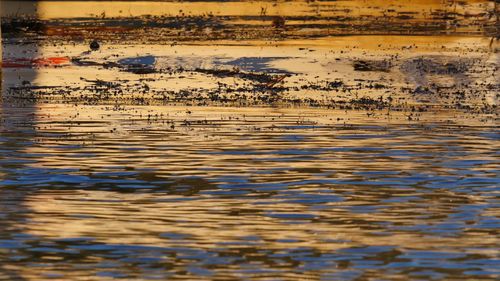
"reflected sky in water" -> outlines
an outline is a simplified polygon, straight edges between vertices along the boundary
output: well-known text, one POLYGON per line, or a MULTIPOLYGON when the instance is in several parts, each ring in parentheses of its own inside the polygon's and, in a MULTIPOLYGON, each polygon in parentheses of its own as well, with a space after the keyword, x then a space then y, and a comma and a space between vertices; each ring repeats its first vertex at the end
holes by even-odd
POLYGON ((321 109, 302 109, 160 106, 81 106, 36 104, 31 106, 3 106, 0 141, 0 257, 2 261, 0 279, 41 280, 171 279, 270 280, 294 279, 359 280, 375 278, 440 280, 445 279, 494 279, 498 277, 498 130, 491 116, 461 115, 454 113, 422 113, 419 121, 409 121, 405 113, 381 111, 369 116, 363 111, 340 111, 321 109))

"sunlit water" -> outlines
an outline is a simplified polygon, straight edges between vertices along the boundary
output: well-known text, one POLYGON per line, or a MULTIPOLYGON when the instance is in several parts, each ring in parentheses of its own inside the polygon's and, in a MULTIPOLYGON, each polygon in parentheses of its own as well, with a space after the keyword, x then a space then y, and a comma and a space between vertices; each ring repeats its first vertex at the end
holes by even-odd
POLYGON ((134 280, 214 279, 219 280, 462 280, 495 279, 499 277, 499 229, 498 131, 494 117, 457 113, 412 113, 346 111, 292 108, 169 107, 38 105, 18 107, 4 105, 0 114, 0 280, 105 280, 111 278, 134 280))

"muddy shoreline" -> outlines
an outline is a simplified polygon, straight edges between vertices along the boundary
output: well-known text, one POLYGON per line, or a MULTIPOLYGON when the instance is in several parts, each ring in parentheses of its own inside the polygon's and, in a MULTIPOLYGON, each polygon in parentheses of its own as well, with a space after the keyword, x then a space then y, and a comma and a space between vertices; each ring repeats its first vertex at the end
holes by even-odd
MULTIPOLYGON (((197 105, 280 106, 310 106, 343 109, 381 109, 426 111, 435 108, 451 109, 489 113, 496 112, 500 86, 498 78, 498 53, 488 51, 486 39, 478 45, 473 38, 466 43, 450 43, 420 52, 417 44, 394 46, 390 44, 380 44, 374 47, 352 46, 313 47, 316 41, 309 41, 310 47, 278 46, 263 47, 259 44, 248 44, 228 46, 215 44, 210 45, 216 51, 207 51, 204 45, 178 45, 174 46, 152 45, 115 45, 99 40, 101 50, 91 51, 87 44, 69 44, 55 41, 42 59, 39 53, 30 54, 31 58, 18 57, 4 60, 4 71, 7 77, 4 98, 13 99, 24 99, 41 102, 56 102, 86 104, 112 103, 135 104, 160 104, 185 103, 197 105), (23 73, 36 71, 37 79, 32 81, 23 77, 23 73), (187 47, 191 48, 193 53, 178 53, 187 47), (291 51, 289 56, 278 55, 282 50, 291 51), (259 52, 254 56, 247 56, 244 52, 259 52), (63 55, 69 51, 75 54, 63 55)), ((6 54, 16 53, 19 46, 25 46, 26 50, 35 49, 31 44, 23 45, 14 39, 4 43, 6 54)), ((421 47, 428 43, 418 43, 421 47)))
POLYGON ((299 1, 295 3, 259 1, 251 5, 244 1, 227 1, 225 10, 215 2, 185 2, 183 8, 176 2, 153 2, 107 3, 92 9, 92 3, 77 1, 71 4, 79 8, 69 16, 64 12, 65 2, 40 1, 35 16, 31 10, 34 4, 12 4, 8 0, 2 23, 4 55, 4 98, 47 102, 91 104, 173 104, 259 106, 308 106, 347 109, 380 110, 384 109, 425 111, 437 108, 489 113, 496 112, 500 89, 498 66, 498 6, 492 1, 454 1, 408 5, 379 2, 366 6, 347 1, 299 1))

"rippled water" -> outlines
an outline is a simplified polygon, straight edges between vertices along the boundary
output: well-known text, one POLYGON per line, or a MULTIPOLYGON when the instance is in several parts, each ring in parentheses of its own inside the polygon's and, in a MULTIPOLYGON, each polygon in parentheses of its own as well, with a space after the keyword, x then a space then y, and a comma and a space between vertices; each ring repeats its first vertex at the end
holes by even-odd
POLYGON ((165 106, 161 107, 39 105, 3 106, 0 116, 0 280, 105 280, 109 278, 136 280, 154 279, 279 280, 422 280, 495 279, 499 277, 499 231, 498 129, 492 117, 449 112, 416 114, 400 113, 300 109, 165 106))

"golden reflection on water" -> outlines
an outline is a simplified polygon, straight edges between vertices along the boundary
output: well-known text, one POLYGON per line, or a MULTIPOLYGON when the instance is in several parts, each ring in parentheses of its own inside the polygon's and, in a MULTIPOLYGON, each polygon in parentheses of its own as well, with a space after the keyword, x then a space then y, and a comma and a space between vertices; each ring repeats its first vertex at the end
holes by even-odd
MULTIPOLYGON (((217 88, 220 82, 244 83, 236 78, 218 79, 197 74, 175 74, 165 80, 161 73, 144 77, 114 69, 66 65, 59 68, 45 67, 6 70, 0 124, 0 280, 126 280, 167 279, 268 280, 282 278, 293 280, 444 279, 497 279, 497 237, 498 141, 497 114, 434 109, 420 113, 408 107, 399 112, 391 110, 346 110, 281 106, 249 107, 173 105, 128 106, 126 99, 109 100, 100 105, 62 104, 50 98, 11 100, 6 90, 20 85, 70 87, 86 86, 89 80, 120 81, 126 86, 147 80, 148 89, 188 90, 194 85, 206 89, 217 88)), ((201 42, 194 41, 167 47, 149 42, 134 45, 106 44, 90 58, 100 63, 112 57, 125 58, 152 54, 169 65, 214 67, 216 58, 284 57, 271 63, 272 67, 305 75, 286 79, 288 84, 337 79, 354 85, 360 79, 383 81, 401 88, 409 83, 399 67, 384 73, 354 72, 352 62, 357 59, 382 59, 394 56, 404 61, 419 57, 477 59, 484 71, 473 70, 473 79, 481 84, 494 83, 498 72, 490 72, 499 57, 489 46, 489 38, 458 36, 352 36, 346 37, 300 38, 271 42, 265 40, 201 42)), ((350 10, 351 15, 381 16, 390 9, 413 13, 419 22, 431 10, 454 8, 441 1, 412 1, 411 5, 377 1, 249 2, 110 2, 97 11, 95 2, 40 2, 36 11, 32 3, 16 1, 1 12, 37 15, 43 19, 97 15, 103 17, 151 15, 203 15, 209 13, 221 16, 335 16, 350 10)), ((52 44, 42 41, 33 45, 5 44, 7 58, 66 56, 78 57, 88 49, 87 43, 52 44)), ((468 5, 458 6, 454 12, 475 14, 491 9, 491 1, 467 1, 468 5)), ((325 93, 302 90, 288 93, 291 98, 324 98, 325 93)), ((457 82, 451 77, 439 77, 447 86, 457 82)), ((358 93, 378 97, 381 93, 372 90, 358 93)), ((232 23, 264 24, 254 19, 232 23)), ((497 98, 490 93, 488 102, 495 106, 497 98)))
MULTIPOLYGON (((490 116, 464 115, 451 111, 421 113, 420 121, 408 121, 405 112, 380 111, 368 116, 365 111, 345 111, 304 108, 252 108, 161 106, 82 106, 39 104, 31 117, 21 110, 3 110, 2 148, 8 157, 0 159, 4 191, 26 190, 16 206, 18 215, 9 215, 1 238, 34 245, 16 250, 23 258, 17 263, 8 262, 7 268, 19 272, 29 280, 45 280, 48 273, 60 274, 62 279, 102 274, 104 263, 138 255, 135 265, 111 271, 133 278, 145 278, 156 271, 136 272, 136 266, 156 266, 170 264, 177 272, 172 277, 195 278, 196 272, 178 273, 195 266, 228 280, 239 274, 265 280, 274 276, 315 279, 326 274, 337 274, 363 266, 371 268, 372 276, 388 276, 380 261, 395 266, 389 276, 403 276, 396 263, 409 259, 418 263, 432 260, 432 251, 445 255, 465 255, 463 267, 470 268, 475 256, 493 259, 498 237, 489 234, 488 218, 498 215, 493 206, 498 143, 495 139, 495 120, 490 116), (208 264, 214 254, 220 263, 233 261, 231 266, 213 267, 208 264), (46 266, 18 271, 28 263, 44 262, 46 266), (242 273, 243 267, 260 268, 264 273, 242 273), (41 250, 43 255, 35 261, 29 256, 41 250), (84 273, 77 268, 78 264, 90 264, 84 273), (356 259, 355 249, 368 249, 356 259), (369 248, 385 254, 371 256, 369 248), (59 260, 58 250, 68 257, 59 260), (326 264, 313 266, 315 260, 326 264), (9 139, 17 140, 19 149, 9 139), (13 236, 21 229, 22 236, 13 236)), ((443 269, 444 275, 454 279, 463 272, 443 269)), ((416 273, 422 270, 405 265, 416 273)))

